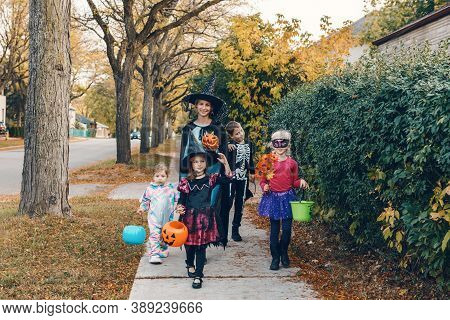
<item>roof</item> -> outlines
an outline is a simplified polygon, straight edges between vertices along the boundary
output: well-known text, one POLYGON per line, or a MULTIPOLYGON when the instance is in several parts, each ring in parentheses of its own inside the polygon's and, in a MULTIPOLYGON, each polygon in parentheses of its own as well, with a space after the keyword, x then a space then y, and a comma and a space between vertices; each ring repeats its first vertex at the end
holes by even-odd
POLYGON ((412 22, 397 30, 389 34, 388 35, 373 42, 374 45, 378 46, 391 40, 399 37, 423 26, 440 19, 450 14, 450 4, 448 3, 441 8, 417 20, 412 22))
POLYGON ((95 122, 97 123, 97 128, 108 128, 110 127, 99 122, 95 122))
POLYGON ((76 121, 77 121, 84 124, 90 124, 92 123, 93 125, 94 121, 88 118, 82 115, 78 114, 76 114, 76 121))

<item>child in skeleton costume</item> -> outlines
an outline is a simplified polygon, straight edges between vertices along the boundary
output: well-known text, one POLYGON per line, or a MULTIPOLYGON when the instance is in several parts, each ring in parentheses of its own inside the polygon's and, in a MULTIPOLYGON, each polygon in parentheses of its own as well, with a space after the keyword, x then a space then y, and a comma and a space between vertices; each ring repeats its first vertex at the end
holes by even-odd
POLYGON ((272 134, 271 141, 271 146, 278 159, 274 165, 274 176, 269 180, 263 177, 260 181, 260 185, 264 193, 258 208, 259 214, 270 219, 270 248, 272 259, 270 270, 278 270, 281 257, 281 262, 284 267, 289 267, 288 247, 291 239, 292 221, 292 212, 290 202, 297 200, 293 188, 308 188, 307 181, 298 177, 298 165, 296 161, 287 155, 290 148, 291 133, 285 130, 279 130, 272 134), (281 238, 280 235, 280 225, 281 227, 281 238))
POLYGON ((168 255, 168 245, 162 241, 161 234, 162 227, 169 221, 173 221, 173 214, 175 210, 175 204, 178 200, 179 195, 176 184, 167 183, 168 173, 168 168, 163 164, 159 164, 155 166, 153 180, 147 188, 140 200, 140 206, 137 212, 141 214, 147 213, 147 216, 149 228, 149 238, 147 244, 147 249, 149 256, 149 262, 153 264, 159 264, 162 262, 161 258, 166 258, 168 255))
POLYGON ((194 279, 192 287, 196 289, 201 288, 206 255, 206 247, 210 245, 225 245, 219 234, 220 223, 219 212, 217 212, 215 206, 211 205, 211 199, 215 186, 224 183, 229 183, 232 176, 226 157, 220 153, 216 155, 218 162, 224 165, 225 176, 218 173, 207 174, 207 167, 211 160, 210 156, 197 141, 193 138, 191 133, 187 150, 187 156, 183 159, 184 165, 188 166, 188 176, 180 181, 178 189, 181 193, 176 213, 180 214, 181 220, 186 226, 188 230, 188 237, 185 243, 186 255, 186 265, 188 276, 194 279))
POLYGON ((231 208, 234 201, 234 214, 232 224, 232 239, 235 241, 243 241, 239 232, 243 213, 244 202, 253 195, 252 194, 249 189, 249 181, 253 181, 255 171, 253 157, 253 149, 251 143, 244 141, 245 135, 244 130, 238 122, 232 121, 227 124, 226 129, 230 137, 229 152, 229 161, 235 169, 235 174, 231 184, 231 194, 229 208, 231 208))

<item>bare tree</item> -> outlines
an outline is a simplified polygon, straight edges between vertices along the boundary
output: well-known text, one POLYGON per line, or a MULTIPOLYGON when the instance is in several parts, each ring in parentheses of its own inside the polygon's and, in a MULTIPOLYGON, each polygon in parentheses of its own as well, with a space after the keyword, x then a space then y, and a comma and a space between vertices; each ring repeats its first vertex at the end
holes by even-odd
POLYGON ((19 213, 28 215, 32 217, 50 213, 62 216, 70 216, 71 210, 68 202, 69 182, 68 184, 69 130, 70 75, 71 71, 69 31, 70 27, 70 0, 30 0, 29 23, 30 45, 30 77, 25 115, 25 148, 19 213))
POLYGON ((20 81, 26 77, 25 73, 18 72, 23 69, 28 60, 27 54, 28 44, 28 33, 26 28, 28 9, 27 0, 0 0, 0 86, 0 93, 2 91, 15 80, 20 81))
POLYGON ((77 20, 88 28, 97 33, 105 42, 108 59, 113 72, 116 90, 116 129, 117 151, 117 163, 131 163, 131 148, 129 136, 130 128, 130 89, 137 60, 142 50, 151 42, 166 32, 182 25, 205 10, 225 0, 171 0, 147 1, 123 0, 120 5, 114 0, 101 0, 101 7, 93 0, 87 0, 92 15, 81 17, 77 20), (185 1, 190 4, 187 12, 176 12, 177 3, 185 1), (94 20, 101 29, 101 34, 96 27, 89 23, 94 20), (168 12, 170 12, 173 18, 169 18, 168 12))
MULTIPOLYGON (((175 106, 187 92, 188 86, 186 79, 201 66, 204 59, 210 57, 218 41, 223 33, 223 28, 228 23, 230 15, 229 9, 238 5, 238 1, 230 1, 227 5, 221 4, 216 5, 213 10, 207 10, 192 19, 187 23, 162 35, 156 42, 149 45, 147 51, 141 53, 142 67, 136 66, 142 77, 144 92, 141 133, 141 143, 140 152, 145 153, 149 151, 149 133, 152 132, 151 147, 156 147, 168 136, 165 127, 172 122, 173 112, 167 118, 167 111, 175 106)), ((188 10, 180 5, 176 9, 177 11, 188 10)))

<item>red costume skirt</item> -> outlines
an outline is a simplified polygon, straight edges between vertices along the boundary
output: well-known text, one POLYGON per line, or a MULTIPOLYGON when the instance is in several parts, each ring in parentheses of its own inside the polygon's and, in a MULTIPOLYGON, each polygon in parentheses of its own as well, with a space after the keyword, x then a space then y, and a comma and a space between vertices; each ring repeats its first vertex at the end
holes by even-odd
POLYGON ((207 245, 209 244, 218 245, 220 239, 214 209, 210 207, 205 208, 197 209, 187 209, 186 213, 182 217, 182 221, 186 226, 188 230, 189 234, 186 242, 184 243, 187 245, 207 245))

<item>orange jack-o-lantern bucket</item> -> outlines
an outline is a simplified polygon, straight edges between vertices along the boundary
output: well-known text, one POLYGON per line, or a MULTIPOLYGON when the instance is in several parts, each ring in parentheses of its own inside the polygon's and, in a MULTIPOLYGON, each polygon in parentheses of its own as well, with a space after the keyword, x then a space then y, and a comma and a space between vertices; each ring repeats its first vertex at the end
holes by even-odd
POLYGON ((214 151, 218 149, 219 147, 219 138, 212 132, 210 133, 206 133, 202 138, 202 144, 206 149, 214 151))
POLYGON ((162 231, 162 238, 165 243, 172 247, 179 247, 183 245, 186 241, 188 236, 188 230, 186 226, 182 222, 178 221, 170 221, 163 226, 162 231))

